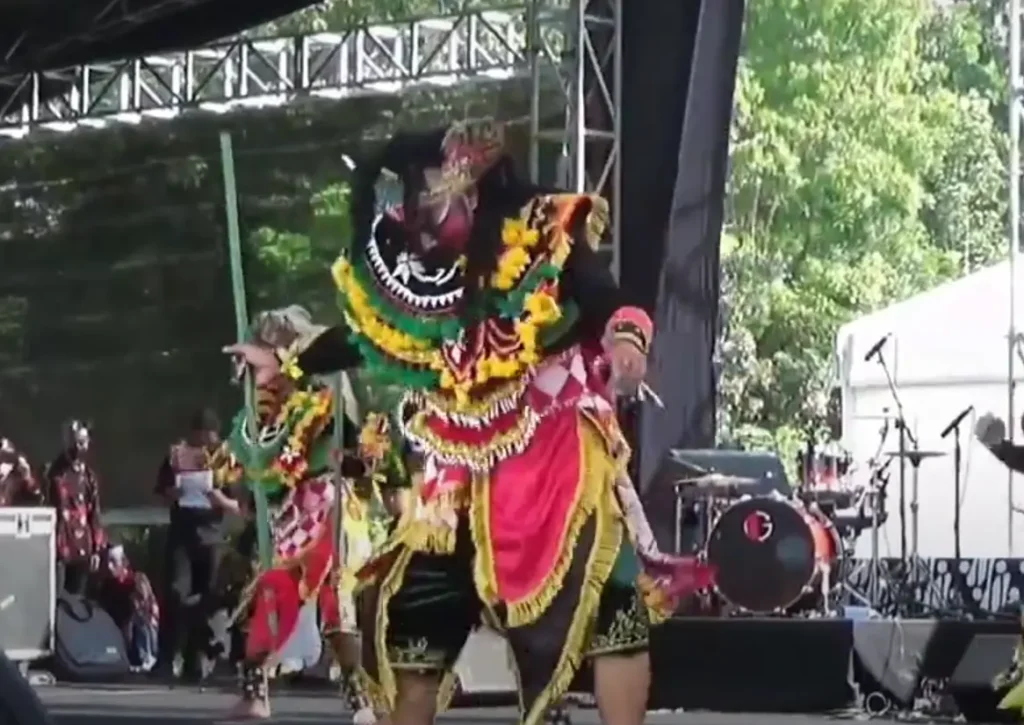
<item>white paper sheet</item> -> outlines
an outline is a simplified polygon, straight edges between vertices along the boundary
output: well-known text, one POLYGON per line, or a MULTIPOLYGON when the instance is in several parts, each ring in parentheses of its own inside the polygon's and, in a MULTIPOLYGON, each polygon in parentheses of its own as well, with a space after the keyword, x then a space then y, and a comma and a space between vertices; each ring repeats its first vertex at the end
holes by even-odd
POLYGON ((213 473, 209 471, 196 471, 176 474, 176 485, 180 492, 178 503, 182 508, 201 509, 211 509, 212 505, 206 494, 213 489, 213 473))

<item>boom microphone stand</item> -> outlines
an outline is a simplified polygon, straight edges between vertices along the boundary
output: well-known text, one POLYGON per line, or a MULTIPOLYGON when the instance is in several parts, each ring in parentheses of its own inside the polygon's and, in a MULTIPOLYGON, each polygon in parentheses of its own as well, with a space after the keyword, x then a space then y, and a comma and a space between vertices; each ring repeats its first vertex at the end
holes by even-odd
POLYGON ((866 363, 875 357, 885 376, 888 388, 895 404, 897 413, 895 423, 899 433, 899 443, 898 447, 899 467, 898 475, 899 489, 900 542, 900 555, 903 560, 907 560, 906 495, 906 462, 908 458, 907 444, 908 440, 916 448, 917 442, 907 425, 904 408, 897 388, 882 350, 891 335, 887 334, 875 343, 864 357, 866 363))
POLYGON ((974 408, 972 404, 958 414, 946 427, 940 434, 940 438, 944 439, 948 437, 951 432, 955 432, 954 445, 954 501, 953 524, 954 548, 955 571, 959 571, 959 566, 961 558, 961 513, 960 509, 961 489, 961 461, 962 453, 961 444, 960 425, 967 416, 974 408))

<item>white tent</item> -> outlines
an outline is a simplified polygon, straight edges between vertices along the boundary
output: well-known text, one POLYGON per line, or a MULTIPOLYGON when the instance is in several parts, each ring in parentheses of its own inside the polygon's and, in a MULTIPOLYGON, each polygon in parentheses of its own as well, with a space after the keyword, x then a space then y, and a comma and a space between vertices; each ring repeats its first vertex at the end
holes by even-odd
MULTIPOLYGON (((1006 420, 1009 406, 1008 363, 1008 332, 1010 328, 1010 266, 1003 262, 842 326, 836 338, 843 408, 843 444, 853 456, 857 469, 853 479, 856 486, 867 482, 867 461, 880 451, 895 451, 899 446, 898 430, 884 418, 896 415, 896 405, 877 357, 867 362, 864 357, 876 342, 889 335, 881 351, 898 388, 908 426, 918 439, 921 450, 941 451, 947 455, 923 461, 917 479, 918 523, 917 551, 923 557, 946 557, 954 555, 954 434, 942 440, 939 433, 962 411, 972 404, 976 410, 961 423, 961 550, 963 557, 1004 557, 1024 554, 1024 515, 1012 512, 1012 501, 1024 502, 1024 476, 1017 475, 1011 488, 1006 468, 972 436, 976 416, 989 411, 1006 420)), ((889 518, 880 535, 880 556, 900 556, 899 468, 893 460, 887 502, 889 518)), ((906 465, 908 551, 913 549, 913 467, 906 465)), ((856 556, 870 556, 870 537, 865 533, 858 542, 856 556)), ((1024 320, 1024 302, 1017 293, 1017 326, 1024 320)), ((1024 363, 1015 362, 1015 379, 1024 380, 1024 363)), ((1015 408, 1019 416, 1024 401, 1018 393, 1015 408)), ((1024 443, 1024 436, 1017 427, 1016 440, 1024 443)), ((1018 267, 1018 291, 1023 271, 1018 267)))

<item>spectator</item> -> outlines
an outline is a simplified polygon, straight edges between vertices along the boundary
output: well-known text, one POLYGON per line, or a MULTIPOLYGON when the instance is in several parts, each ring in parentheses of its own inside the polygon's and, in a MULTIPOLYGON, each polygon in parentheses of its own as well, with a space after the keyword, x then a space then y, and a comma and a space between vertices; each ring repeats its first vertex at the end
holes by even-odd
POLYGON ((97 583, 97 599, 102 607, 107 611, 122 630, 131 663, 136 671, 149 672, 157 662, 159 621, 160 610, 148 578, 144 573, 134 570, 120 544, 106 548, 104 570, 97 583))

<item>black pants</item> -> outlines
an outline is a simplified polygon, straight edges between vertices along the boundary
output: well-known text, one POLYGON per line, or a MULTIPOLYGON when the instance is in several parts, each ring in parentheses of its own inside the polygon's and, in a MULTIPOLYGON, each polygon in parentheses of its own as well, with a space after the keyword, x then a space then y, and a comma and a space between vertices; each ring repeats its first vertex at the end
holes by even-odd
POLYGON ((166 664, 177 654, 182 654, 188 668, 194 666, 197 655, 204 650, 209 640, 207 621, 210 611, 210 595, 215 590, 218 566, 223 548, 221 542, 213 538, 205 538, 193 532, 175 532, 169 537, 166 555, 165 608, 168 615, 163 633, 164 641, 161 649, 166 664))
MULTIPOLYGON (((386 600, 388 628, 384 635, 389 663, 394 670, 441 673, 453 667, 472 630, 480 625, 486 610, 477 593, 473 575, 474 549, 465 517, 461 518, 454 553, 445 555, 414 553, 406 564, 398 589, 386 600)), ((596 522, 593 517, 583 526, 561 588, 543 614, 530 624, 509 628, 505 631, 517 669, 521 699, 525 712, 542 712, 551 703, 549 687, 560 667, 560 658, 579 605, 586 577, 586 564, 596 541, 596 522)), ((647 650, 649 637, 649 619, 637 588, 610 580, 602 588, 596 614, 588 633, 583 655, 625 654, 647 650)), ((380 585, 364 591, 363 665, 371 678, 379 682, 379 665, 375 646, 377 611, 383 605, 380 585)), ((501 625, 502 612, 497 610, 493 614, 501 625)))
POLYGON ((83 595, 87 594, 92 575, 89 559, 77 559, 59 563, 60 576, 58 583, 61 590, 74 595, 83 595))

